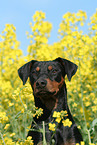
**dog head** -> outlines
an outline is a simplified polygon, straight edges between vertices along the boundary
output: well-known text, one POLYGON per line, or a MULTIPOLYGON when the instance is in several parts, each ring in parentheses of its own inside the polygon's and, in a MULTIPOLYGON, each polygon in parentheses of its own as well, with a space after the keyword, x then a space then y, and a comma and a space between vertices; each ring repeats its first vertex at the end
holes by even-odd
POLYGON ((20 68, 19 67, 18 73, 20 77, 23 82, 23 84, 24 86, 29 76, 30 80, 30 81, 33 91, 34 95, 37 97, 48 97, 56 95, 58 93, 64 82, 64 78, 66 74, 67 76, 69 81, 70 81, 72 77, 75 73, 77 69, 77 65, 68 60, 62 58, 58 58, 52 61, 39 61, 33 60, 27 63, 20 68))

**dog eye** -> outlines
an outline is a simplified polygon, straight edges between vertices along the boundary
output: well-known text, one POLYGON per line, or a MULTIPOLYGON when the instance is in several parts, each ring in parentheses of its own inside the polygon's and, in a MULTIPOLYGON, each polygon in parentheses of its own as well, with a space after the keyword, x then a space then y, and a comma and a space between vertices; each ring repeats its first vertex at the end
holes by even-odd
POLYGON ((37 76, 38 74, 35 70, 34 72, 33 70, 32 75, 37 76))

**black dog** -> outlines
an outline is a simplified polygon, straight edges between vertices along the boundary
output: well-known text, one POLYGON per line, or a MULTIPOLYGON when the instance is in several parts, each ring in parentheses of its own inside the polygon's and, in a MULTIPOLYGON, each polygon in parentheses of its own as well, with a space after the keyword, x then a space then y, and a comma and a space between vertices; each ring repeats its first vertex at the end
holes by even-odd
MULTIPOLYGON (((23 82, 23 84, 24 86, 29 76, 30 80, 30 82, 32 87, 35 100, 35 103, 36 107, 41 108, 43 109, 43 113, 38 119, 35 117, 34 116, 34 120, 32 123, 32 128, 37 129, 38 129, 34 122, 34 121, 39 125, 37 126, 42 127, 42 121, 44 121, 47 123, 46 124, 50 123, 50 122, 55 119, 52 116, 53 112, 55 111, 59 112, 63 110, 66 110, 68 114, 64 119, 68 119, 73 122, 72 123, 71 127, 66 126, 65 128, 62 123, 63 122, 60 122, 56 131, 53 137, 53 140, 56 142, 53 144, 58 145, 74 145, 83 141, 82 137, 73 119, 67 104, 67 94, 66 85, 64 81, 64 78, 66 74, 70 82, 72 76, 76 73, 77 69, 77 65, 65 59, 59 58, 58 58, 52 61, 39 61, 33 60, 27 63, 21 67, 18 71, 20 77, 23 82)), ((42 143, 43 138, 42 133, 41 133, 37 131, 29 131, 28 136, 32 136, 33 141, 34 139, 34 144, 36 145, 41 142, 42 143)), ((52 136, 52 131, 49 131, 48 126, 49 125, 46 125, 46 138, 47 142, 49 142, 52 136)), ((51 141, 50 144, 52 145, 51 141)))

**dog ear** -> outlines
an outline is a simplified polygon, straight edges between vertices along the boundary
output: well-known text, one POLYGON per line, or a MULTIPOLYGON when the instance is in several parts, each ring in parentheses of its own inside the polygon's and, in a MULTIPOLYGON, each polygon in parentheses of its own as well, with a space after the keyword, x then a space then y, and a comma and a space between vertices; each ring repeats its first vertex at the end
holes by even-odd
POLYGON ((38 62, 35 60, 33 60, 25 64, 21 67, 18 69, 18 72, 19 76, 23 82, 23 84, 24 86, 29 76, 30 72, 30 70, 32 66, 35 62, 38 62))
POLYGON ((55 59, 55 61, 57 61, 61 64, 64 69, 64 77, 66 73, 69 81, 70 81, 73 75, 76 73, 78 66, 70 61, 59 57, 60 58, 55 59))

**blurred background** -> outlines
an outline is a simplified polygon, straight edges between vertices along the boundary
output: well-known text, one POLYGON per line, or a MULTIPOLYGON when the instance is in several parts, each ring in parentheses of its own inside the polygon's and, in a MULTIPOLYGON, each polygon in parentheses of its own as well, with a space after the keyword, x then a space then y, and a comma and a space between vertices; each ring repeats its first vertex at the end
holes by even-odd
MULTIPOLYGON (((11 0, 5 1, 7 0, 4 0, 0 2, 0 33, 4 28, 6 23, 11 24, 12 24, 16 27, 17 39, 17 40, 21 42, 20 48, 23 50, 24 55, 28 54, 26 50, 29 44, 29 40, 27 40, 26 33, 26 31, 29 31, 29 22, 32 21, 32 16, 34 15, 35 11, 39 11, 41 10, 46 13, 46 19, 50 22, 52 23, 53 27, 52 26, 51 36, 48 41, 50 45, 58 40, 57 35, 58 37, 58 31, 60 22, 62 21, 62 17, 65 13, 69 12, 74 13, 78 12, 78 10, 82 10, 86 12, 87 14, 87 22, 91 21, 90 20, 90 17, 94 14, 97 7, 97 0, 79 0, 81 1, 75 0, 52 0, 54 1, 50 0, 19 0, 15 1, 11 0)), ((88 28, 87 24, 83 26, 84 33, 87 33, 88 28)))

